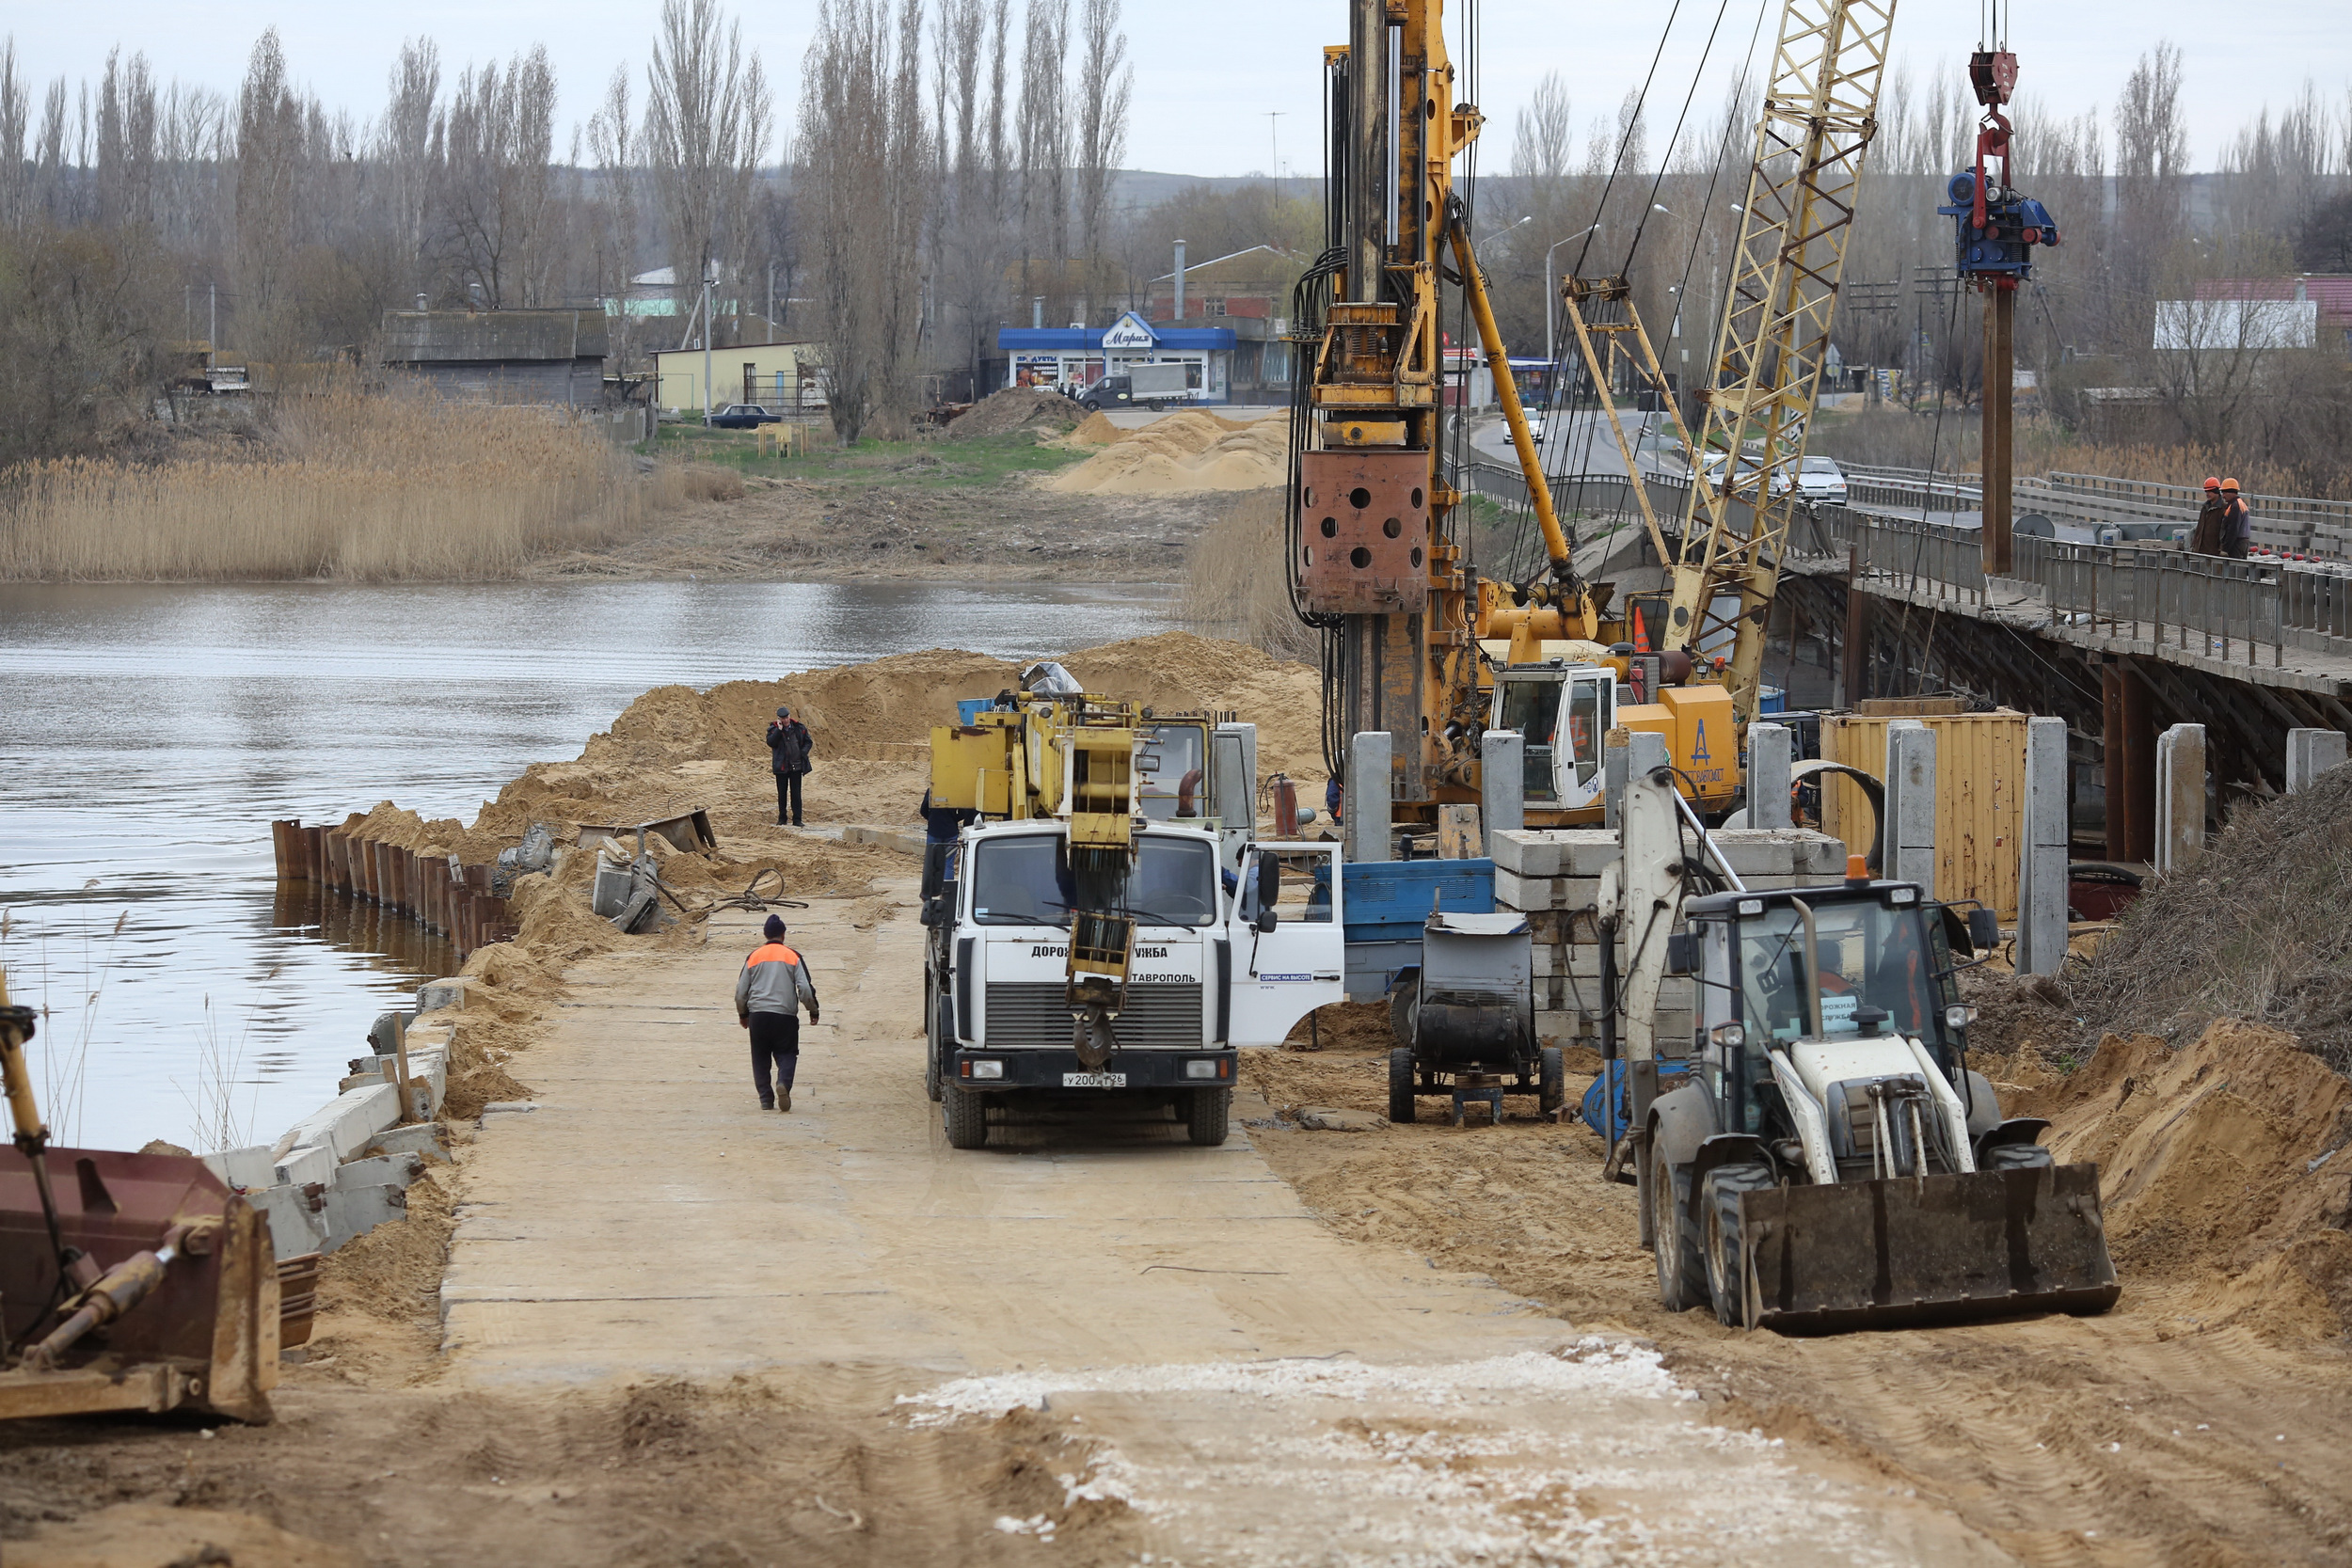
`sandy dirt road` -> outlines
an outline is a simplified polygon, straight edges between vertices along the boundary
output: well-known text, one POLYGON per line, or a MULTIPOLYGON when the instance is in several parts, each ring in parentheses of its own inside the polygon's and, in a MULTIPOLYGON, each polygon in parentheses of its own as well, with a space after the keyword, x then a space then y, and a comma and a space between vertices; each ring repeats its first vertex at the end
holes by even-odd
MULTIPOLYGON (((573 972, 559 1020, 529 1063, 536 1111, 493 1117, 470 1162, 443 1295, 450 1381, 483 1397, 510 1398, 661 1378, 807 1391, 898 1441, 1024 1420, 1055 1422, 1058 1497, 983 1525, 995 1540, 906 1540, 946 1559, 1056 1537, 1051 1560, 1210 1563, 1715 1561, 1724 1530, 1740 1531, 1748 1561, 1794 1563, 2003 1560, 1981 1539, 1842 1460, 1715 1425, 1710 1408, 1630 1341, 1589 1338, 1485 1278, 1440 1270, 1417 1252, 1333 1235, 1239 1134, 1219 1150, 1192 1148, 1169 1120, 1024 1125, 983 1152, 949 1151, 920 1083, 919 937, 909 887, 885 899, 820 901, 794 925, 825 1001, 825 1024, 808 1030, 791 1114, 758 1112, 727 992, 753 924, 719 926, 700 951, 592 960, 573 972)), ((946 1509, 935 1530, 969 1530, 970 1518, 946 1509)))

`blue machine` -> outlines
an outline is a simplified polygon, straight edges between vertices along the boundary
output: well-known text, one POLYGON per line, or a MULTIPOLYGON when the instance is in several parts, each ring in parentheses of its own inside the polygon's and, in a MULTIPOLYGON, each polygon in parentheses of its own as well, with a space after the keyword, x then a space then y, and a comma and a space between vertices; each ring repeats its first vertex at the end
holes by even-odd
POLYGON ((2035 245, 2057 246, 2060 242, 2059 229, 2041 202, 1990 181, 1984 194, 1982 224, 1978 223, 1979 171, 1972 167, 1960 170, 1947 184, 1947 202, 1936 211, 1956 220, 1956 267, 1963 277, 1984 276, 2006 277, 2022 281, 2032 277, 2031 250, 2035 245))
POLYGON ((1387 994, 1399 974, 1421 968, 1423 927, 1431 913, 1494 913, 1495 867, 1491 859, 1343 862, 1340 867, 1344 897, 1346 989, 1351 1000, 1374 1000, 1387 994))

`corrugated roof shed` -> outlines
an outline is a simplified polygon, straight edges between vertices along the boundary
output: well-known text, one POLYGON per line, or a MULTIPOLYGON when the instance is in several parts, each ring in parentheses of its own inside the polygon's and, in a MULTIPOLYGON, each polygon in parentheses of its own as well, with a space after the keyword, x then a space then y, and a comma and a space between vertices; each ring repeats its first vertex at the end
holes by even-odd
POLYGON ((536 310, 388 312, 385 319, 384 364, 392 365, 554 363, 607 356, 607 317, 601 309, 544 309, 536 310))

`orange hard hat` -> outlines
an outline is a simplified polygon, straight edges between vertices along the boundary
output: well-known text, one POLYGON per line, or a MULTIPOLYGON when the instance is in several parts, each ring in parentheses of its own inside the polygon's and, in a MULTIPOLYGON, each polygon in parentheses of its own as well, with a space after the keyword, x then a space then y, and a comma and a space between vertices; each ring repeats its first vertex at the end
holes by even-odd
POLYGON ((2239 482, 2233 478, 2224 478, 2221 487, 2224 491, 2234 492, 2240 489, 2239 482))
POLYGON ((2217 490, 2220 487, 2220 482, 2218 478, 2210 476, 2203 481, 2203 488, 2208 491, 2217 490))

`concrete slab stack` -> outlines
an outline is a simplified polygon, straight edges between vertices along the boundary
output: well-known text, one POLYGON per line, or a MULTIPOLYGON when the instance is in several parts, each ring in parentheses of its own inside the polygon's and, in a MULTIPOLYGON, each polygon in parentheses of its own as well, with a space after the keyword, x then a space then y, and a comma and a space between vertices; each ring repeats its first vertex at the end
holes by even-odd
MULTIPOLYGON (((1598 903, 1602 873, 1621 855, 1616 832, 1606 829, 1511 830, 1491 835, 1496 869, 1496 907, 1526 912, 1534 938, 1536 1032, 1545 1044, 1598 1046, 1603 1001, 1598 903)), ((1835 882, 1844 875, 1846 848, 1840 842, 1820 833, 1792 829, 1722 830, 1711 835, 1745 885, 1761 890, 1835 882)), ((1661 1040, 1689 1038, 1693 1026, 1692 981, 1670 975, 1662 988, 1657 1028, 1661 1040)), ((1622 933, 1614 955, 1621 973, 1629 958, 1622 933)))

